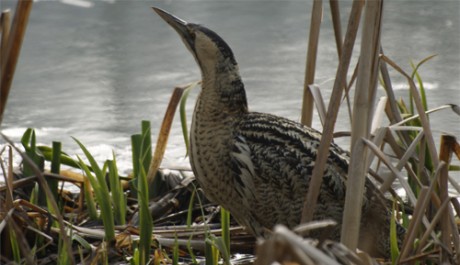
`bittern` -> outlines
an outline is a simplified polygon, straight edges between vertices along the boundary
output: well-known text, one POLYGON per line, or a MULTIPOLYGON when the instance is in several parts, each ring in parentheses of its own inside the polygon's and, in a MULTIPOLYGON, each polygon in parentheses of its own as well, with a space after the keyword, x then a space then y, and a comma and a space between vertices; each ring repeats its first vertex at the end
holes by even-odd
MULTIPOLYGON (((197 181, 204 191, 207 198, 229 210, 235 219, 255 236, 267 236, 269 230, 276 224, 283 224, 289 227, 293 227, 299 224, 302 210, 314 166, 321 135, 318 131, 288 119, 268 114, 249 111, 244 85, 233 52, 227 43, 213 31, 203 26, 185 21, 156 7, 152 8, 179 34, 185 45, 194 57, 201 71, 202 89, 195 107, 190 133, 190 162, 197 181)), ((329 150, 329 154, 317 205, 315 209, 314 220, 333 219, 339 224, 333 229, 321 230, 313 233, 313 237, 339 240, 344 205, 349 158, 346 152, 333 142, 329 150)), ((365 191, 363 203, 359 247, 374 256, 388 257, 390 252, 390 234, 391 212, 382 193, 368 178, 365 183, 365 191)), ((403 229, 398 225, 398 235, 402 237, 403 229)))

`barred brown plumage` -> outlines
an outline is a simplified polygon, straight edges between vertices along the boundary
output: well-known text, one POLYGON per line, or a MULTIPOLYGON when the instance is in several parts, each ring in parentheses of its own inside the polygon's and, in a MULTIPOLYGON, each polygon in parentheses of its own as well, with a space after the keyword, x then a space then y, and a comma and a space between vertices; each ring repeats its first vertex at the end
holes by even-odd
MULTIPOLYGON (((302 208, 314 165, 321 135, 318 131, 290 120, 272 115, 248 111, 245 89, 239 73, 238 66, 231 49, 216 33, 200 25, 186 22, 158 8, 153 8, 163 19, 178 32, 186 46, 193 55, 202 72, 202 90, 195 107, 190 134, 190 160, 192 168, 198 182, 209 199, 229 210, 236 220, 256 236, 266 236, 266 232, 276 224, 282 224, 293 227, 299 224, 302 208)), ((333 143, 330 149, 314 219, 334 219, 339 225, 332 230, 314 232, 313 237, 340 239, 340 226, 344 205, 349 157, 345 151, 333 143)), ((391 213, 383 195, 368 178, 365 184, 365 194, 363 204, 359 247, 374 256, 388 257, 390 253, 389 237, 391 213)), ((400 241, 405 231, 399 225, 398 234, 400 241)))

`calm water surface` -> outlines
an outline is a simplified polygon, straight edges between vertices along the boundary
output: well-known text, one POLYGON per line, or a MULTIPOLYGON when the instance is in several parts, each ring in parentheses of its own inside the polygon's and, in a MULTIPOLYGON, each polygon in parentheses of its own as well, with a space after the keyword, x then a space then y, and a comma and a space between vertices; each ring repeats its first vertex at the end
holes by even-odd
MULTIPOLYGON (((121 168, 127 171, 130 167, 130 135, 139 132, 141 120, 151 120, 154 142, 173 87, 201 79, 197 66, 175 32, 160 19, 149 7, 154 5, 165 9, 188 21, 204 24, 219 33, 234 50, 246 86, 250 108, 256 111, 269 112, 298 121, 300 114, 307 35, 312 1, 96 1, 61 1, 38 1, 34 4, 2 127, 3 132, 17 141, 27 127, 37 128, 39 143, 50 144, 52 140, 62 141, 64 150, 71 154, 80 153, 70 136, 80 139, 101 160, 110 157, 112 148, 116 152, 121 168)), ((420 71, 426 86, 430 108, 449 103, 460 104, 460 1, 386 1, 382 42, 385 53, 409 72, 411 60, 417 62, 430 55, 437 54, 436 58, 424 65, 420 71)), ((320 44, 316 83, 321 86, 327 100, 333 83, 337 59, 328 6, 326 4, 320 44)), ((179 120, 175 119, 164 165, 187 165, 179 120)), ((448 110, 432 116, 433 127, 437 136, 444 130, 460 137, 460 118, 448 110)), ((393 80, 398 96, 405 97, 408 93, 406 82, 392 70, 393 80)), ((342 8, 342 22, 345 26, 351 1, 344 1, 342 8)), ((337 125, 339 130, 347 130, 349 122, 343 113, 337 125)), ((1 0, 2 8, 15 8, 14 0, 1 0)), ((189 111, 193 110, 193 100, 189 100, 189 111)), ((315 128, 321 129, 316 118, 315 128)))

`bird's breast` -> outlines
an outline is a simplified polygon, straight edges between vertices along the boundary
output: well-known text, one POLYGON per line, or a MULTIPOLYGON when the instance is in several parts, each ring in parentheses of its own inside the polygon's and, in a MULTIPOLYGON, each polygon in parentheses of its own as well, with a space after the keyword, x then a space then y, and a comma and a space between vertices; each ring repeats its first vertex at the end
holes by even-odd
POLYGON ((209 199, 220 204, 234 196, 232 173, 229 167, 226 163, 230 160, 229 146, 233 136, 233 120, 223 113, 212 113, 201 111, 197 105, 193 118, 190 136, 190 160, 193 171, 197 180, 209 199))

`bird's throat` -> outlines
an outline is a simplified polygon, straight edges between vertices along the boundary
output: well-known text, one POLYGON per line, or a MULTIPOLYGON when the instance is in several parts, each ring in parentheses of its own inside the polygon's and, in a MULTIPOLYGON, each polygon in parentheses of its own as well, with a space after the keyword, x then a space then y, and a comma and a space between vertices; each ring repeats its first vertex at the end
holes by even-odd
POLYGON ((200 105, 200 110, 210 113, 222 113, 238 115, 248 112, 245 88, 238 71, 238 67, 236 65, 231 69, 228 68, 224 69, 217 67, 211 71, 202 71, 202 90, 197 107, 200 105))

